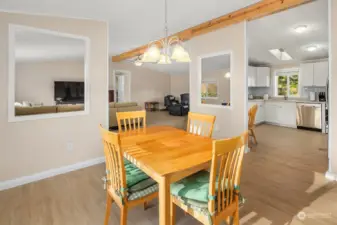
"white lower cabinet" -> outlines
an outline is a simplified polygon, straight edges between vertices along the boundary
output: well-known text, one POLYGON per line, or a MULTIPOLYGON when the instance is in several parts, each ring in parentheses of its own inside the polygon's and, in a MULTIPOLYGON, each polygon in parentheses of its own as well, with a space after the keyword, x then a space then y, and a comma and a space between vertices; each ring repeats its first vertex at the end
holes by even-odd
POLYGON ((294 102, 275 102, 269 101, 271 102, 265 102, 265 121, 271 123, 277 124, 283 126, 292 127, 296 127, 296 103, 294 102))
POLYGON ((255 120, 255 124, 258 124, 264 122, 270 123, 282 126, 291 127, 296 128, 296 114, 297 116, 296 107, 296 103, 294 102, 280 102, 272 101, 268 100, 270 101, 249 101, 248 104, 248 109, 252 107, 252 106, 256 104, 258 105, 258 109, 255 120))

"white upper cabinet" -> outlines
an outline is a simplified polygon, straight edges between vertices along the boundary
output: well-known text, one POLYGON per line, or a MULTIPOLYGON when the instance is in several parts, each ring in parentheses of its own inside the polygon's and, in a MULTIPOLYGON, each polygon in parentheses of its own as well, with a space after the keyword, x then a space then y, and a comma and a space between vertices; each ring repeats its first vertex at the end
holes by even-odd
POLYGON ((270 68, 268 67, 257 67, 257 82, 256 86, 261 87, 269 87, 270 85, 270 68))
POLYGON ((248 87, 254 87, 256 86, 257 74, 257 68, 255 67, 249 66, 248 69, 248 87))
POLYGON ((313 86, 314 76, 314 65, 315 64, 311 63, 300 64, 300 85, 303 86, 313 86))
POLYGON ((270 68, 268 67, 255 67, 249 66, 248 69, 248 87, 269 87, 270 85, 270 68))
POLYGON ((326 62, 319 62, 314 64, 314 85, 317 86, 326 86, 327 82, 327 80, 329 72, 329 64, 326 60, 326 62))
POLYGON ((326 84, 329 72, 329 64, 326 60, 325 62, 309 63, 301 64, 300 67, 300 85, 303 86, 326 86, 326 84))

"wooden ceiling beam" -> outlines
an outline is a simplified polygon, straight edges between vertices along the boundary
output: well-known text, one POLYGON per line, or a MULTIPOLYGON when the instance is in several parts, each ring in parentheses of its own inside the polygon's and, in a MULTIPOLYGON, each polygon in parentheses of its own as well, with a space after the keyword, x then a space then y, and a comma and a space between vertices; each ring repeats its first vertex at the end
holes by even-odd
MULTIPOLYGON (((172 35, 173 36, 178 36, 182 41, 186 41, 191 39, 194 37, 201 35, 232 25, 246 20, 249 21, 263 17, 269 15, 292 8, 316 0, 262 0, 262 1, 220 17, 203 23, 193 27, 187 29, 172 35)), ((146 51, 148 45, 145 45, 129 51, 116 56, 111 57, 113 62, 118 62, 141 55, 146 51)), ((161 48, 163 46, 157 46, 161 48)))

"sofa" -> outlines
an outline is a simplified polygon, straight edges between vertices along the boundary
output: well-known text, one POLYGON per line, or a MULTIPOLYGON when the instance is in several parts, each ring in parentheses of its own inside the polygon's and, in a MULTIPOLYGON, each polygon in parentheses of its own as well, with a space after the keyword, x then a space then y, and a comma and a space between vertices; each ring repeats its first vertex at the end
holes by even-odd
POLYGON ((44 114, 61 113, 66 112, 83 111, 84 109, 84 105, 82 104, 78 104, 76 105, 63 105, 47 106, 43 106, 23 107, 15 107, 15 115, 18 116, 24 116, 31 115, 44 114))
POLYGON ((136 102, 132 102, 118 103, 112 102, 110 103, 109 104, 109 127, 117 127, 118 125, 117 121, 116 112, 120 112, 137 111, 142 110, 142 106, 138 106, 136 102))

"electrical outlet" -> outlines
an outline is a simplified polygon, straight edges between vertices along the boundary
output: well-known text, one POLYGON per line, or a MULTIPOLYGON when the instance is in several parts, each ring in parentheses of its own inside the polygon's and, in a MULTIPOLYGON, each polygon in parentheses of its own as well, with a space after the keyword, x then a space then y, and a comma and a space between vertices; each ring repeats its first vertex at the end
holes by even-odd
POLYGON ((73 143, 72 142, 68 142, 66 147, 68 152, 74 151, 73 150, 73 143))

